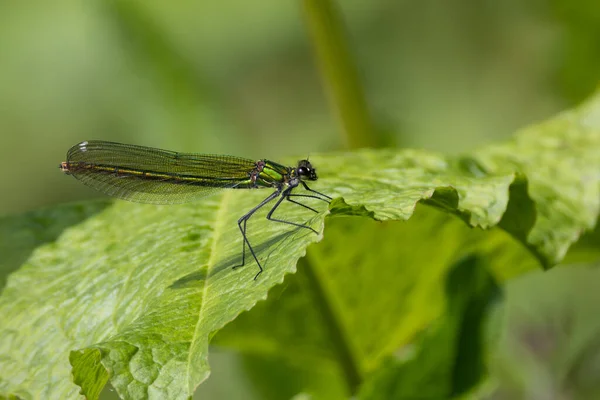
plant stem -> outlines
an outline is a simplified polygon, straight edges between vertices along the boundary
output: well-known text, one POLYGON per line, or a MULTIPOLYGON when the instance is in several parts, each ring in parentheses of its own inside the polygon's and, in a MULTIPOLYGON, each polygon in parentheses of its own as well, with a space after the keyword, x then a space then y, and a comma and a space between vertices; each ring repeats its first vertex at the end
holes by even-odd
POLYGON ((331 0, 302 0, 307 28, 311 36, 322 78, 327 89, 331 104, 337 115, 341 124, 344 143, 351 148, 374 147, 379 144, 372 123, 363 91, 359 82, 357 70, 351 58, 344 33, 343 21, 335 6, 331 0))
POLYGON ((344 333, 341 322, 332 308, 331 303, 312 265, 307 257, 303 257, 298 261, 305 273, 306 279, 306 283, 316 305, 318 311, 321 315, 331 341, 333 350, 336 355, 344 375, 345 380, 350 394, 355 396, 362 381, 359 365, 356 361, 348 337, 344 333))

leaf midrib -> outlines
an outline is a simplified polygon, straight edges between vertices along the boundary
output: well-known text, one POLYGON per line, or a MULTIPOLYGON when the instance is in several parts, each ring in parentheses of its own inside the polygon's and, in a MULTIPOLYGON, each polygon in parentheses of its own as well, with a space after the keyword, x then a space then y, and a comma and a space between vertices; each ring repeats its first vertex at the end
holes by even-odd
POLYGON ((197 321, 189 348, 186 371, 188 383, 188 394, 191 396, 194 390, 190 381, 190 369, 192 362, 191 360, 194 347, 199 337, 199 327, 203 319, 203 315, 208 292, 208 284, 213 268, 211 268, 215 262, 216 249, 223 232, 223 227, 225 223, 227 212, 231 202, 231 191, 224 191, 221 200, 218 204, 218 210, 215 214, 214 222, 211 226, 215 226, 212 236, 213 240, 207 265, 207 270, 202 291, 202 299, 197 321))

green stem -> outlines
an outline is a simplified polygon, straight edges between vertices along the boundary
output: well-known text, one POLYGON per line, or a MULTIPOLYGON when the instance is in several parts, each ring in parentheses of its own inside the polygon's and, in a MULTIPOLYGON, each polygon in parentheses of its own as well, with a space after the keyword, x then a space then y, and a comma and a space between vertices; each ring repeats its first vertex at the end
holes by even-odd
POLYGON ((335 313, 322 285, 312 265, 307 257, 303 257, 299 261, 300 268, 305 272, 306 282, 323 320, 326 329, 329 335, 334 353, 339 361, 350 395, 356 394, 361 383, 362 379, 359 366, 354 356, 348 337, 344 334, 342 325, 335 313))
POLYGON ((343 129, 344 139, 349 148, 374 147, 379 144, 372 123, 363 91, 359 82, 357 71, 352 61, 345 37, 342 19, 331 0, 303 0, 304 11, 306 23, 311 36, 321 74, 327 88, 331 104, 339 118, 343 129))

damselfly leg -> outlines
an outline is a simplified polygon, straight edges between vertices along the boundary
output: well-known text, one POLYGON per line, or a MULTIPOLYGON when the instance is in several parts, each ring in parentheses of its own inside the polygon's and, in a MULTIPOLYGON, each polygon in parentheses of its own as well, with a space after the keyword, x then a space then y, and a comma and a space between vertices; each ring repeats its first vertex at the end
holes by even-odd
POLYGON ((302 182, 304 187, 308 190, 324 197, 319 197, 314 195, 296 194, 291 193, 294 187, 290 187, 282 191, 280 190, 274 192, 238 220, 238 225, 243 237, 242 263, 233 267, 235 269, 245 265, 245 251, 247 245, 259 268, 259 272, 255 275, 254 280, 264 271, 259 260, 246 235, 247 229, 247 221, 251 218, 254 213, 271 201, 276 197, 280 195, 280 197, 268 213, 266 217, 269 221, 277 222, 286 224, 301 228, 309 229, 316 234, 319 232, 307 225, 279 219, 272 217, 274 213, 282 203, 284 199, 317 213, 319 212, 311 207, 290 198, 293 197, 301 197, 318 199, 329 203, 331 198, 328 196, 308 188, 308 186, 302 182))
POLYGON ((277 190, 271 194, 260 203, 245 214, 238 220, 238 226, 242 234, 243 238, 242 264, 232 267, 235 269, 241 267, 245 265, 245 256, 246 244, 250 250, 253 257, 257 263, 259 270, 257 274, 254 279, 256 280, 258 276, 262 273, 263 269, 246 235, 247 222, 252 216, 258 210, 278 196, 281 192, 281 190, 277 190))

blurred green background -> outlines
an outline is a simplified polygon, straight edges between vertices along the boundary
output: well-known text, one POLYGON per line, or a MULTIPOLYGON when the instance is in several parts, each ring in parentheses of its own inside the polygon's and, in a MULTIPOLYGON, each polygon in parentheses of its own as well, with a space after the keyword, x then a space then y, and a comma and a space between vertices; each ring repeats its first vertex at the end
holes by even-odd
MULTIPOLYGON (((70 146, 87 139, 112 140, 193 152, 228 153, 252 158, 297 155, 342 148, 344 143, 317 69, 301 1, 259 0, 252 2, 225 0, 217 2, 181 1, 175 4, 158 1, 85 1, 52 1, 4 2, 0 14, 0 178, 3 183, 0 199, 0 215, 97 195, 59 173, 57 166, 70 146)), ((600 7, 596 1, 439 1, 346 0, 337 3, 346 24, 347 40, 358 70, 376 129, 388 137, 391 145, 432 149, 455 153, 510 136, 516 128, 545 118, 587 96, 596 85, 600 63, 600 7)))
MULTIPOLYGON (((302 1, 260 0, 182 1, 175 3, 156 1, 3 1, 0 11, 0 214, 12 214, 74 200, 98 196, 57 169, 68 148, 82 140, 104 139, 191 152, 224 153, 254 158, 278 158, 346 148, 346 143, 317 66, 302 1)), ((389 146, 423 148, 456 154, 509 136, 519 127, 548 117, 579 102, 596 89, 600 76, 600 3, 594 0, 454 1, 343 0, 335 3, 345 23, 347 40, 369 108, 375 130, 389 146)), ((584 287, 589 279, 600 280, 597 270, 572 268, 531 275, 509 285, 509 304, 514 308, 542 297, 550 300, 536 303, 533 312, 513 312, 513 324, 507 335, 516 337, 514 346, 530 346, 531 336, 518 333, 535 329, 533 348, 541 342, 555 350, 565 348, 580 331, 557 335, 553 326, 538 329, 530 314, 556 316, 558 304, 567 315, 588 306, 594 288, 584 287), (550 291, 547 279, 564 289, 550 291)), ((519 362, 519 354, 505 357, 495 369, 503 385, 496 398, 544 398, 545 393, 563 393, 552 379, 555 372, 565 379, 573 379, 567 354, 555 368, 544 357, 533 360, 517 379, 509 373, 519 362), (526 396, 528 384, 538 387, 537 397, 526 396)), ((235 399, 219 382, 231 380, 235 356, 215 354, 214 375, 203 388, 235 399)), ((598 341, 589 344, 593 366, 584 368, 588 380, 600 379, 598 341)), ((248 384, 236 377, 240 394, 247 395, 248 384)), ((598 333, 600 327, 584 324, 578 328, 598 333)))

